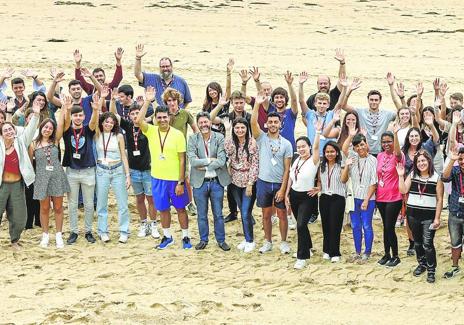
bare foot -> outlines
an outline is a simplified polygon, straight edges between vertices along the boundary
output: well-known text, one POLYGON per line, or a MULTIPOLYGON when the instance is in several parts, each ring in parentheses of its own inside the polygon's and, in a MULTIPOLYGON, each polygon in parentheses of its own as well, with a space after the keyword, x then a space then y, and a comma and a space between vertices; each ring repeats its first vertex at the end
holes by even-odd
POLYGON ((21 250, 21 244, 17 242, 13 243, 11 243, 11 247, 12 249, 17 251, 21 250))

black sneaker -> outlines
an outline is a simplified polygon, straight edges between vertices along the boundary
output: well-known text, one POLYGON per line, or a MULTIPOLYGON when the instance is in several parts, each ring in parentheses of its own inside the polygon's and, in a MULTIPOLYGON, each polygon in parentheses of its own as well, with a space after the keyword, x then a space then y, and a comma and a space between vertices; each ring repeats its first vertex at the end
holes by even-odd
POLYGON ((311 215, 308 221, 308 224, 312 224, 312 223, 316 222, 316 221, 318 217, 318 215, 314 214, 312 215, 311 215))
POLYGON ((228 251, 230 250, 230 246, 225 242, 221 242, 223 243, 218 243, 218 246, 224 251, 228 251))
POLYGON ((397 256, 393 257, 384 265, 387 267, 391 268, 395 267, 401 263, 401 261, 399 257, 397 256))
POLYGON ((452 266, 450 270, 444 273, 444 278, 449 279, 453 277, 459 273, 460 271, 460 270, 459 266, 452 266))
POLYGON ((385 265, 391 258, 392 257, 388 255, 384 255, 377 263, 380 265, 385 265))
POLYGON ((201 250, 205 249, 208 243, 204 241, 200 241, 195 247, 196 250, 201 250))
POLYGON ((433 271, 429 271, 427 274, 427 282, 430 283, 434 283, 435 281, 435 272, 433 271))
POLYGON ((67 244, 70 245, 74 244, 77 241, 78 235, 79 234, 71 232, 70 236, 67 240, 67 244))
POLYGON ((413 272, 413 275, 417 277, 424 273, 426 271, 426 267, 423 265, 419 264, 413 272))
POLYGON ((86 232, 85 235, 85 239, 90 243, 95 243, 96 241, 96 239, 94 238, 92 233, 90 232, 86 232))
POLYGON ((237 220, 237 213, 230 213, 229 215, 224 218, 224 222, 226 223, 237 220))
POLYGON ((414 256, 415 254, 415 249, 413 248, 409 248, 407 251, 407 256, 414 256))

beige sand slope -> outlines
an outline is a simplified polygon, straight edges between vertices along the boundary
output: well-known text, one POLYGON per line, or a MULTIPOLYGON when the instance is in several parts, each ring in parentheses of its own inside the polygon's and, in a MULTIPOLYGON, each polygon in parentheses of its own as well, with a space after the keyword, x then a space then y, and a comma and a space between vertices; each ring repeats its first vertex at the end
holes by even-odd
MULTIPOLYGON (((0 57, 0 67, 11 65, 18 68, 34 67, 44 77, 52 64, 63 68, 72 76, 72 51, 79 47, 84 55, 84 65, 91 68, 103 64, 110 76, 114 49, 119 46, 125 47, 124 81, 136 85, 132 72, 135 43, 144 42, 148 52, 142 64, 146 70, 155 70, 160 56, 173 57, 176 72, 188 79, 194 98, 193 109, 198 109, 203 99, 205 85, 212 80, 224 81, 227 58, 235 57, 237 69, 253 66, 262 67, 263 76, 276 86, 284 84, 282 74, 287 69, 296 73, 306 68, 313 76, 322 73, 336 75, 337 63, 332 57, 336 47, 343 47, 347 54, 347 68, 350 76, 359 76, 364 80, 362 88, 352 97, 353 104, 365 105, 365 95, 370 88, 379 88, 385 95, 384 107, 391 107, 384 76, 390 70, 406 83, 408 94, 413 92, 413 83, 419 80, 427 81, 425 100, 432 101, 431 81, 436 75, 447 79, 451 91, 462 91, 462 79, 463 10, 460 1, 323 1, 227 1, 91 1, 94 7, 79 5, 54 5, 52 1, 0 1, 3 36, 0 57), (61 39, 67 42, 48 42, 49 39, 61 39)), ((23 237, 24 250, 17 253, 8 249, 7 223, 3 223, 0 230, 1 298, 0 323, 151 324, 191 323, 196 324, 385 324, 410 323, 415 324, 462 323, 462 276, 447 282, 439 277, 435 285, 426 284, 425 279, 412 277, 411 272, 415 265, 414 258, 405 258, 398 268, 390 271, 375 264, 382 250, 380 222, 376 220, 374 258, 366 265, 332 264, 321 261, 321 224, 311 226, 317 251, 308 268, 301 272, 294 271, 292 257, 280 255, 277 250, 264 256, 255 253, 244 257, 235 250, 224 254, 214 244, 214 238, 205 252, 181 251, 179 244, 180 232, 175 232, 176 246, 162 252, 152 250, 155 240, 135 238, 137 216, 132 203, 133 234, 127 245, 117 244, 116 207, 112 199, 111 243, 88 245, 80 238, 78 245, 59 251, 38 249, 40 230, 27 231, 23 237)), ((436 236, 440 276, 450 264, 448 235, 445 223, 436 236)), ((240 222, 226 225, 227 241, 234 246, 242 240, 240 222)), ((349 257, 353 250, 351 233, 347 231, 343 235, 343 257, 349 257)), ((405 255, 407 239, 400 229, 401 255, 405 255)), ((197 243, 196 219, 191 217, 192 238, 197 243)), ((260 225, 255 225, 257 243, 262 243, 263 235, 260 225)), ((291 247, 296 248, 295 231, 290 231, 291 247)), ((306 86, 307 94, 314 88, 314 77, 306 86)), ((236 87, 241 82, 235 74, 233 80, 236 87)), ((300 124, 298 133, 305 133, 300 124)), ((259 224, 258 211, 254 211, 259 224)))

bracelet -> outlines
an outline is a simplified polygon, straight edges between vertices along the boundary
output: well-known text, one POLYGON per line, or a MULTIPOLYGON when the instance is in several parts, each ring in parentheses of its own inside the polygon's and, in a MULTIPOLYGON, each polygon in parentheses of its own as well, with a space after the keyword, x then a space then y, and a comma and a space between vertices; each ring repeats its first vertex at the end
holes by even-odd
POLYGON ((317 131, 314 133, 318 134, 321 134, 321 131, 317 131))
POLYGON ((136 60, 141 60, 141 57, 137 57, 136 55, 136 60))
POLYGON ((345 64, 344 60, 343 62, 340 62, 340 65, 345 65, 345 64))
POLYGON ((399 96, 400 99, 404 99, 406 97, 404 96, 399 96))
POLYGON ((248 84, 246 82, 242 82, 243 87, 244 86, 248 84))

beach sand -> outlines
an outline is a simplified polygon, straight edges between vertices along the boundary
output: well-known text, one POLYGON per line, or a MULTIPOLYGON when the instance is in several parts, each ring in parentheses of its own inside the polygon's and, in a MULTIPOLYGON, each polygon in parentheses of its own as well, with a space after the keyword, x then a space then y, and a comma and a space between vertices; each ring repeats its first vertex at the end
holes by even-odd
MULTIPOLYGON (((462 323, 463 275, 447 281, 440 277, 451 264, 449 237, 445 218, 435 240, 438 260, 437 282, 431 285, 411 274, 416 264, 415 257, 406 257, 407 239, 403 228, 398 230, 402 263, 393 270, 376 265, 383 252, 381 221, 375 220, 374 254, 367 264, 359 265, 346 262, 354 250, 350 228, 342 233, 342 263, 334 264, 323 261, 321 256, 322 236, 320 222, 310 226, 316 251, 307 268, 301 271, 294 271, 292 255, 282 256, 278 249, 278 226, 273 226, 275 249, 269 254, 240 254, 234 247, 243 240, 240 221, 226 225, 227 241, 233 247, 230 252, 223 252, 216 246, 211 228, 210 243, 205 251, 183 251, 180 247, 180 233, 177 221, 173 224, 175 245, 165 251, 154 251, 155 239, 137 239, 137 212, 131 195, 132 235, 126 245, 117 243, 117 211, 115 199, 111 196, 111 243, 88 245, 82 235, 76 245, 57 251, 53 241, 48 249, 38 248, 41 232, 38 228, 24 232, 22 239, 23 249, 16 253, 9 248, 7 222, 0 226, 1 299, 0 324, 176 324, 180 323, 203 324, 457 324, 462 323)), ((159 57, 170 56, 174 62, 175 72, 188 80, 193 96, 192 110, 197 111, 202 104, 206 83, 216 80, 225 85, 225 67, 229 57, 235 58, 236 70, 258 66, 262 72, 261 80, 270 80, 274 87, 285 84, 282 74, 287 70, 297 73, 306 69, 312 76, 305 86, 307 96, 314 91, 316 75, 323 73, 336 77, 338 65, 333 56, 337 47, 345 48, 348 75, 361 77, 364 83, 349 102, 358 107, 367 106, 365 96, 368 90, 376 88, 384 94, 383 108, 393 108, 384 75, 390 70, 406 85, 407 95, 414 93, 414 83, 422 79, 426 85, 425 105, 433 104, 431 81, 436 77, 446 78, 451 92, 462 91, 463 9, 460 1, 334 1, 249 1, 90 1, 90 5, 57 5, 52 1, 0 1, 0 15, 4 32, 0 52, 0 68, 12 65, 17 71, 32 66, 50 85, 49 68, 54 65, 66 71, 68 80, 73 76, 73 50, 78 47, 83 54, 83 66, 91 68, 103 66, 111 79, 114 62, 113 51, 120 46, 126 50, 123 60, 124 82, 133 85, 138 95, 143 93, 133 75, 135 44, 142 41, 148 53, 142 61, 143 70, 156 71, 159 57)), ((257 223, 254 229, 258 246, 264 241, 259 208, 254 213, 257 223)), ((198 242, 196 218, 190 217, 193 244, 198 242)), ((288 232, 292 250, 296 250, 296 231, 288 232)), ((233 90, 241 86, 238 74, 233 75, 233 90)), ((298 121, 297 134, 305 134, 303 126, 298 121)), ((65 237, 70 229, 66 212, 65 237)), ((254 86, 251 81, 248 94, 255 94, 254 86)))

